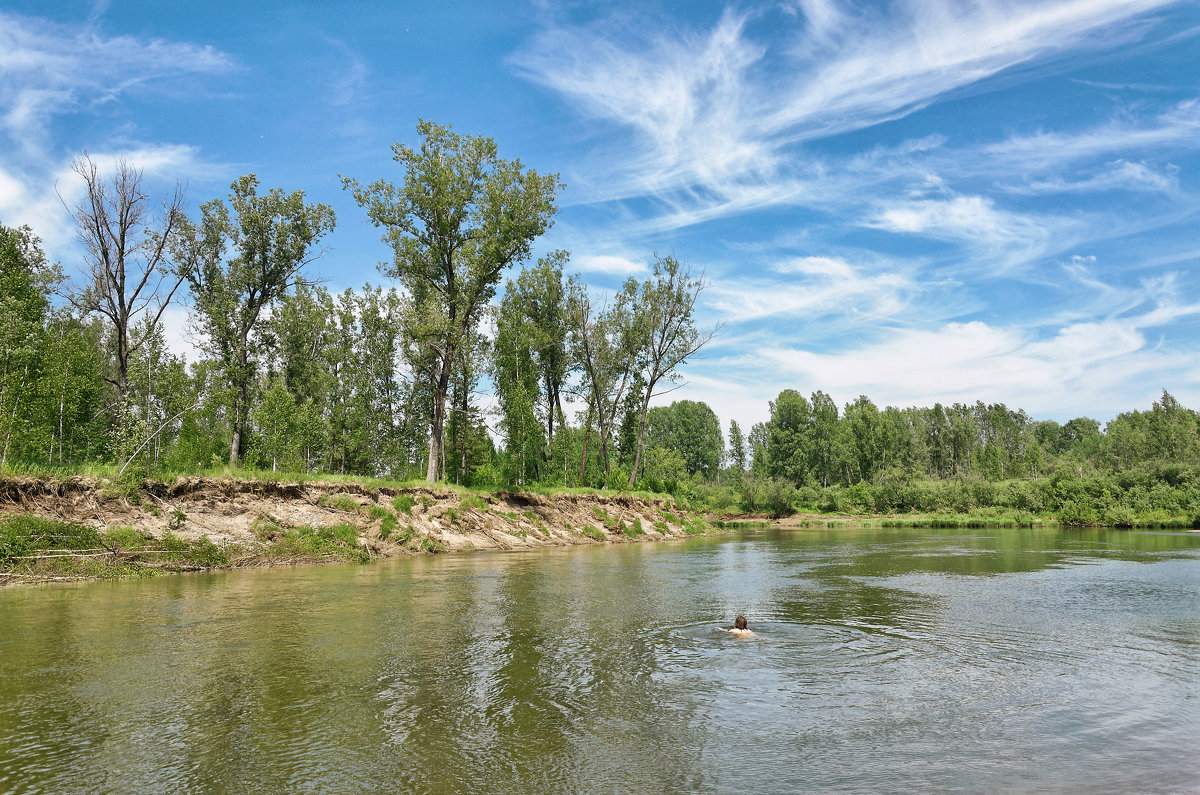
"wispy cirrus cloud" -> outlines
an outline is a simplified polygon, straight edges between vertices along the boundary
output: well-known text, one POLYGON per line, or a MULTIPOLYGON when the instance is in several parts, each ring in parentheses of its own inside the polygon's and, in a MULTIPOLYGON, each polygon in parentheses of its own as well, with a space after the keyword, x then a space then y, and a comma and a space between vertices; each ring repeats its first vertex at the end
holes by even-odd
MULTIPOLYGON (((71 26, 0 12, 0 140, 8 140, 9 147, 0 147, 0 224, 31 226, 41 236, 50 256, 59 257, 75 236, 67 211, 82 195, 82 185, 70 166, 73 155, 62 152, 76 147, 50 131, 56 117, 94 115, 134 94, 151 92, 167 95, 185 88, 176 81, 188 77, 225 74, 238 67, 231 57, 211 47, 124 35, 106 36, 94 27, 95 17, 84 24, 71 26)), ((104 172, 119 158, 143 170, 148 180, 169 183, 216 176, 224 168, 206 161, 195 146, 136 141, 136 129, 118 123, 119 133, 101 134, 84 143, 104 172)))
POLYGON ((1152 148, 1182 145, 1189 149, 1200 148, 1200 99, 1190 99, 1178 103, 1150 119, 1140 120, 1120 119, 1077 132, 1048 132, 1014 137, 983 147, 982 154, 992 158, 1010 172, 1027 173, 1062 169, 1065 165, 1090 158, 1110 158, 1114 154, 1124 154, 1152 148))
POLYGON ((1119 159, 1105 164, 1086 178, 1073 180, 1058 175, 1039 180, 1034 180, 1027 183, 1001 186, 1001 190, 1009 194, 1030 195, 1065 193, 1089 193, 1114 190, 1169 193, 1179 189, 1178 169, 1170 166, 1160 171, 1146 164, 1119 159))
POLYGON ((709 290, 707 302, 729 322, 736 323, 799 315, 812 319, 834 315, 860 322, 867 318, 886 319, 903 312, 908 296, 917 289, 908 277, 889 269, 878 269, 868 274, 839 257, 807 256, 791 258, 770 264, 771 278, 762 278, 741 274, 739 278, 716 281, 709 290))
POLYGON ((624 276, 645 273, 649 268, 645 263, 637 261, 625 256, 606 254, 583 254, 573 258, 571 266, 584 273, 594 273, 624 276))
POLYGON ((687 30, 672 36, 640 34, 632 21, 609 20, 584 27, 550 26, 512 59, 519 73, 563 96, 585 115, 636 131, 635 158, 622 149, 623 166, 605 168, 596 200, 652 195, 666 203, 662 226, 683 225, 760 206, 754 197, 773 193, 778 203, 797 198, 794 145, 898 119, 951 93, 1021 64, 1082 47, 1110 46, 1122 35, 1135 35, 1128 26, 1115 33, 1112 26, 1171 4, 1169 0, 1075 0, 1068 2, 897 3, 866 13, 850 13, 824 0, 804 0, 791 6, 804 17, 790 29, 791 45, 771 50, 748 34, 749 15, 726 12, 710 30, 687 30))
POLYGON ((0 130, 15 144, 30 154, 41 150, 51 118, 106 104, 136 91, 165 91, 169 82, 188 75, 223 74, 237 66, 230 56, 209 46, 127 36, 105 36, 90 24, 71 26, 0 12, 0 130))

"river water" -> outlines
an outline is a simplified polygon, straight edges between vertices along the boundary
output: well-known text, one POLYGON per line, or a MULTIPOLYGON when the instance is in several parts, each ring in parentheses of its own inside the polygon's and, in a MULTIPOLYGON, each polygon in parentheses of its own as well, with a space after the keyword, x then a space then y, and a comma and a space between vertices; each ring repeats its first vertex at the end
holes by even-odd
POLYGON ((839 528, 748 532, 739 536, 665 543, 414 558, 377 564, 249 571, 0 591, 0 792, 349 792, 925 791, 929 790, 1196 791, 1200 782, 1200 535, 1182 533, 1014 530, 892 530, 839 528), (745 614, 757 636, 743 640, 715 628, 745 614))

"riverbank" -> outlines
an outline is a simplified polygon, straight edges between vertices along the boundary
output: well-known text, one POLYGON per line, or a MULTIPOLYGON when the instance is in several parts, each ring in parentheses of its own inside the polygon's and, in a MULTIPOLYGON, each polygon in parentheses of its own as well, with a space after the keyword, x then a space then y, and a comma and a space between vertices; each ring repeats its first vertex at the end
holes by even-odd
POLYGON ((0 584, 148 576, 156 573, 341 561, 362 561, 408 555, 483 549, 507 549, 662 540, 706 533, 716 529, 701 515, 666 497, 591 492, 542 494, 502 491, 483 493, 444 487, 394 487, 345 482, 285 482, 223 477, 181 477, 168 482, 149 480, 132 483, 80 476, 64 479, 0 476, 0 584))

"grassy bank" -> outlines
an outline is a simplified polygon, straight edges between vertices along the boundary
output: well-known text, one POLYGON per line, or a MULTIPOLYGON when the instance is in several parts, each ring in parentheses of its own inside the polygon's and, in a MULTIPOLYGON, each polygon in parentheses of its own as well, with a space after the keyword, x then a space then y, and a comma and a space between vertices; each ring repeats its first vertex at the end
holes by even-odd
POLYGON ((0 474, 0 584, 79 579, 142 577, 167 572, 340 561, 365 562, 376 558, 477 549, 512 549, 580 544, 623 543, 700 535, 713 530, 705 516, 676 500, 658 495, 557 488, 510 491, 361 478, 318 479, 237 477, 223 469, 216 478, 189 476, 165 480, 112 479, 79 472, 11 471, 0 474))
POLYGON ((153 576, 161 573, 336 560, 366 562, 371 552, 358 544, 356 528, 346 524, 317 528, 280 528, 264 524, 261 532, 265 545, 218 544, 205 537, 186 539, 168 530, 158 537, 130 527, 116 527, 100 530, 76 522, 50 519, 24 513, 0 518, 0 578, 17 582, 94 579, 115 579, 153 576))

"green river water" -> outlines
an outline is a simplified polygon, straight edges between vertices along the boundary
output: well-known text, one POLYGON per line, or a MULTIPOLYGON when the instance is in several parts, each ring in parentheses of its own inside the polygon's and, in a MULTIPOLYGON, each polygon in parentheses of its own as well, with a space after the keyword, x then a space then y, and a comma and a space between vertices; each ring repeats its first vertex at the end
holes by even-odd
POLYGON ((1200 786, 1200 534, 1090 530, 892 530, 839 528, 747 532, 738 536, 664 543, 422 557, 374 564, 231 572, 0 591, 0 792, 493 792, 1100 791, 1196 791, 1200 786), (743 640, 715 628, 745 613, 757 635, 743 640))

